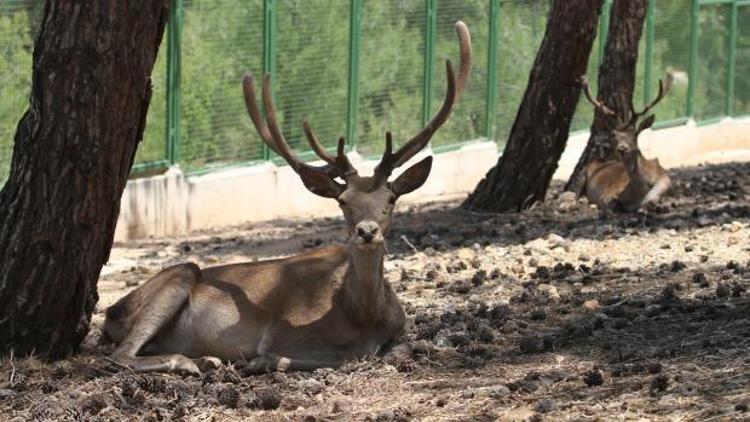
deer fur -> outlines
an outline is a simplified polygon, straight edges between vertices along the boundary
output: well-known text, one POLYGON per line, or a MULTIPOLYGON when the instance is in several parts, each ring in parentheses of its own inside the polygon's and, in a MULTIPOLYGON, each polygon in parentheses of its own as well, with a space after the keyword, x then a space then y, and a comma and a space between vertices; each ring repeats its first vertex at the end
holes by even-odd
POLYGON ((266 75, 263 85, 264 119, 256 102, 253 76, 247 74, 243 81, 246 106, 257 131, 266 144, 287 161, 311 193, 338 200, 348 229, 348 238, 344 245, 332 246, 286 258, 201 268, 192 263, 179 264, 164 270, 108 308, 103 332, 117 345, 110 358, 137 371, 176 371, 199 374, 201 366, 224 361, 247 361, 246 367, 257 372, 272 370, 310 370, 321 367, 335 367, 345 361, 380 352, 395 342, 403 331, 405 316, 397 296, 384 276, 385 242, 397 198, 422 186, 431 171, 432 157, 428 157, 413 165, 393 181, 388 181, 391 173, 425 147, 434 133, 447 119, 468 77, 471 61, 470 33, 464 23, 456 22, 461 60, 458 76, 454 76, 450 61, 446 62, 447 88, 444 104, 429 124, 394 153, 391 134, 387 132, 385 152, 373 176, 360 177, 344 153, 344 139, 340 137, 335 157, 324 149, 306 121, 302 126, 311 149, 327 164, 315 166, 302 162, 289 147, 276 120, 270 77, 266 75))

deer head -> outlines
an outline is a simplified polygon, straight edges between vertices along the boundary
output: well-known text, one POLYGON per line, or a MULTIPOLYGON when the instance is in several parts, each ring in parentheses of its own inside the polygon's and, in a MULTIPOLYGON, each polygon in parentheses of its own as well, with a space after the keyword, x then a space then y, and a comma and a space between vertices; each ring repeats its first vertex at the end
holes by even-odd
POLYGON ((398 198, 420 187, 426 180, 431 169, 432 157, 428 157, 410 167, 392 182, 388 181, 393 171, 426 147, 431 138, 450 116, 452 109, 468 78, 471 65, 471 42, 469 30, 463 22, 458 21, 455 26, 458 35, 460 51, 460 65, 457 78, 454 74, 450 60, 446 60, 447 90, 442 106, 429 123, 415 136, 394 152, 391 132, 385 133, 385 151, 372 176, 360 176, 347 157, 344 150, 345 142, 344 136, 339 138, 335 157, 324 149, 308 122, 303 122, 304 133, 311 148, 326 164, 321 166, 315 166, 302 162, 288 145, 277 122, 275 108, 272 100, 271 75, 264 75, 262 97, 266 116, 265 121, 261 115, 256 100, 253 75, 248 74, 243 79, 244 97, 248 113, 261 139, 275 152, 284 158, 301 179, 307 189, 317 195, 338 200, 347 224, 351 241, 358 245, 381 245, 389 227, 394 206, 398 198))
POLYGON ((671 88, 673 79, 672 74, 668 73, 665 81, 660 79, 658 93, 655 99, 646 105, 642 111, 637 112, 631 95, 628 110, 620 110, 616 111, 594 98, 590 92, 588 81, 585 75, 581 77, 584 93, 589 102, 598 110, 616 120, 616 124, 613 131, 615 154, 629 169, 637 163, 636 159, 639 155, 638 136, 644 130, 652 126, 656 117, 652 114, 644 118, 664 97, 671 88))

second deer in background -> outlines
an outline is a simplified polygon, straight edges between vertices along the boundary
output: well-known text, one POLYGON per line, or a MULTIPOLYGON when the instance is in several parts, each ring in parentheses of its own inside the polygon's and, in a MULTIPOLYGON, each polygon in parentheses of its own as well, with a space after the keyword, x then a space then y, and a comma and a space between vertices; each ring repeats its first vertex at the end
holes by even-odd
POLYGON ((672 76, 668 75, 665 81, 660 80, 658 96, 640 112, 636 112, 631 97, 629 110, 613 110, 595 99, 590 92, 588 82, 584 75, 581 79, 585 95, 591 104, 600 111, 617 119, 617 125, 613 132, 612 138, 615 143, 615 155, 614 159, 604 161, 594 160, 587 165, 584 171, 585 182, 582 192, 589 201, 596 204, 605 211, 632 212, 655 205, 671 186, 671 181, 666 171, 659 163, 658 159, 645 159, 638 146, 638 136, 642 131, 651 127, 655 119, 653 114, 643 118, 661 100, 671 88, 672 76))

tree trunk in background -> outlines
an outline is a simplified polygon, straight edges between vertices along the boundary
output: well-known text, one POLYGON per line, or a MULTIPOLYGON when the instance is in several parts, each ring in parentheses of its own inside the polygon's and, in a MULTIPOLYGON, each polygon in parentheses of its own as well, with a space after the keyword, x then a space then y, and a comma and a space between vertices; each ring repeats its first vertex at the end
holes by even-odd
POLYGON ((543 199, 567 140, 569 129, 581 91, 578 79, 585 74, 589 57, 595 37, 602 0, 556 0, 551 9, 544 37, 531 72, 525 94, 519 109, 505 149, 496 166, 492 168, 465 201, 461 207, 472 210, 496 212, 520 211, 543 199))
POLYGON ((122 194, 138 143, 142 137, 151 93, 150 76, 168 16, 169 0, 92 1, 48 1, 34 49, 32 83, 29 108, 18 124, 9 179, 0 193, 0 354, 14 349, 16 355, 34 354, 52 358, 68 355, 75 350, 87 333, 91 315, 97 300, 96 283, 101 269, 109 256, 122 194))
MULTIPOLYGON (((649 0, 615 0, 611 12, 609 31, 598 79, 598 100, 622 116, 628 113, 630 101, 634 93, 638 48, 649 0)), ((592 160, 605 160, 612 156, 614 149, 612 134, 617 122, 616 117, 607 115, 596 109, 590 132, 590 139, 565 188, 580 194, 584 184, 581 177, 583 168, 592 160)))

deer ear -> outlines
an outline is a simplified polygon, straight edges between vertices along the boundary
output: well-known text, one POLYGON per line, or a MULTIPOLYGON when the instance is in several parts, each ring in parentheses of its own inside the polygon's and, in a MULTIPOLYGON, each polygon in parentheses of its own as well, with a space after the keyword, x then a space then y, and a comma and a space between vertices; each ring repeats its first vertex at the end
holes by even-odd
POLYGON ((425 182, 431 170, 433 157, 429 156, 411 167, 401 174, 392 184, 391 190, 398 196, 400 196, 411 192, 422 186, 425 182))
POLYGON ((639 124, 637 129, 637 133, 639 133, 646 129, 650 128, 653 124, 655 120, 655 115, 652 114, 645 119, 640 123, 639 124))
POLYGON ((311 192, 322 197, 333 198, 338 198, 345 189, 345 186, 335 181, 326 175, 303 166, 299 166, 299 174, 302 181, 306 188, 311 192))

